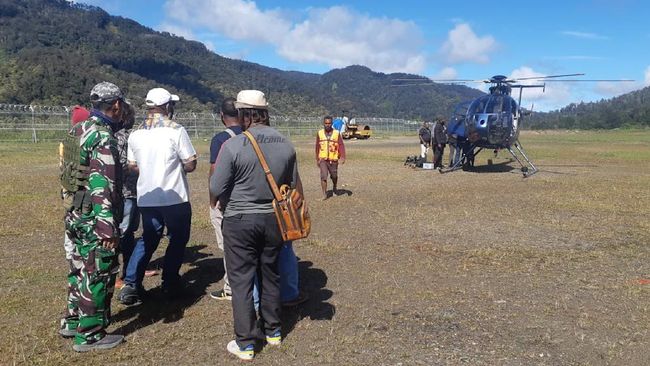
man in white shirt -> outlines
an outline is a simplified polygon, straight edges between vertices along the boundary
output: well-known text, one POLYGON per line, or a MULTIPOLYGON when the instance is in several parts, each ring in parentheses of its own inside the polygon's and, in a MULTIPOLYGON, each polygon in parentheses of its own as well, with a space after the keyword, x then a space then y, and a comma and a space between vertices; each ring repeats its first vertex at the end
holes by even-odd
POLYGON ((154 88, 146 95, 147 116, 144 122, 132 132, 128 140, 128 151, 127 156, 129 169, 139 172, 137 187, 137 204, 142 215, 143 235, 136 245, 129 262, 124 280, 125 285, 120 293, 119 299, 125 305, 135 305, 139 304, 145 270, 160 241, 166 226, 169 244, 165 253, 162 277, 162 289, 167 295, 174 296, 182 287, 179 272, 183 259, 185 247, 189 240, 192 214, 189 198, 189 187, 186 174, 195 170, 197 162, 197 154, 184 127, 171 120, 175 102, 180 99, 163 88, 154 88))

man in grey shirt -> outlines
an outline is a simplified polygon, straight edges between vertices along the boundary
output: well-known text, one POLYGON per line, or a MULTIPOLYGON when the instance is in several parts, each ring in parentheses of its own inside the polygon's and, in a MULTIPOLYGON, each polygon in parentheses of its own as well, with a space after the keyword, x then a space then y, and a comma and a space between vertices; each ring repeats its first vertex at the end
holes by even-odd
MULTIPOLYGON (((265 339, 270 346, 281 344, 280 296, 278 256, 283 243, 272 205, 274 197, 258 158, 248 138, 242 134, 231 138, 223 144, 215 165, 215 169, 210 181, 210 191, 214 198, 211 203, 214 207, 217 199, 225 209, 223 223, 224 250, 232 294, 232 302, 236 339, 228 343, 227 350, 241 359, 249 360, 253 358, 257 341, 265 339), (253 302, 253 281, 256 272, 259 276, 260 290, 259 325, 253 302)), ((290 141, 277 131, 269 126, 268 105, 262 92, 254 90, 244 90, 239 93, 235 103, 243 129, 251 133, 260 146, 277 185, 288 184, 303 192, 297 168, 296 152, 290 141)))

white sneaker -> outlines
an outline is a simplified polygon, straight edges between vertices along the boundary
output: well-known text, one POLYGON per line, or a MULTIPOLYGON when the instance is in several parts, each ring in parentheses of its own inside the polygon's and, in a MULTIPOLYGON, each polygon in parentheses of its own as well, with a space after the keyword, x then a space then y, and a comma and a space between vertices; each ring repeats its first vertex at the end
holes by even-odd
POLYGON ((239 359, 249 361, 253 360, 254 356, 254 346, 255 345, 251 344, 242 349, 237 344, 236 340, 231 340, 227 345, 227 350, 232 354, 238 357, 239 359))

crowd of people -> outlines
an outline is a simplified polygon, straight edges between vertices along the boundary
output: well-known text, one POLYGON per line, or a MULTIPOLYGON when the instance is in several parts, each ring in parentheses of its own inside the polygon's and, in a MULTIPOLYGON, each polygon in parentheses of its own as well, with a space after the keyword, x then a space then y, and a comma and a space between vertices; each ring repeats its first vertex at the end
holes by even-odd
MULTIPOLYGON (((78 106, 72 112, 72 127, 60 145, 61 187, 66 209, 64 247, 69 264, 67 308, 59 330, 61 336, 74 339, 73 349, 78 352, 113 348, 124 342, 124 336, 106 332, 110 319, 110 306, 117 279, 121 284, 117 298, 124 306, 137 306, 149 300, 143 282, 150 261, 164 234, 169 240, 163 259, 161 287, 165 300, 182 297, 187 286, 179 273, 191 232, 192 212, 187 175, 196 170, 198 157, 185 128, 174 121, 174 110, 179 97, 162 88, 151 89, 145 97, 146 117, 137 123, 135 109, 117 85, 102 81, 90 91, 90 111, 78 106), (141 222, 142 236, 136 240, 136 234, 141 222), (118 258, 122 254, 122 268, 120 272, 118 258)), ((219 113, 225 129, 213 137, 210 146, 209 191, 209 213, 218 248, 224 252, 223 287, 210 293, 211 298, 232 301, 235 337, 225 348, 240 359, 251 360, 263 345, 277 346, 283 341, 280 314, 283 307, 297 306, 309 298, 299 290, 298 261, 291 242, 285 242, 279 230, 272 204, 274 197, 250 139, 257 142, 278 185, 287 184, 303 194, 295 148, 287 138, 270 126, 266 96, 258 90, 242 90, 236 97, 223 99, 219 113)), ((331 178, 335 194, 338 180, 337 167, 345 162, 345 149, 339 131, 332 128, 332 117, 326 116, 316 138, 316 158, 320 173, 323 198, 327 198, 327 176, 331 178)))
POLYGON ((440 169, 444 168, 443 162, 443 158, 445 147, 449 145, 449 158, 447 167, 452 167, 461 159, 462 153, 462 138, 452 131, 448 131, 446 125, 446 121, 443 117, 438 117, 434 120, 433 132, 431 129, 431 123, 424 121, 418 132, 420 147, 420 158, 426 162, 429 149, 433 149, 433 155, 432 160, 434 169, 440 169))

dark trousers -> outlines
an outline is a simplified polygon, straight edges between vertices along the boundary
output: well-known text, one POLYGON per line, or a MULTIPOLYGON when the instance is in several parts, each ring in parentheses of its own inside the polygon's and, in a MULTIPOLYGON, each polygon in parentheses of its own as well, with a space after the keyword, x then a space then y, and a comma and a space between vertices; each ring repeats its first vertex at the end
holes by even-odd
POLYGON ((278 256, 283 243, 276 219, 273 213, 267 214, 240 214, 229 217, 224 217, 222 227, 226 263, 232 294, 232 302, 236 340, 240 347, 245 347, 280 330, 281 326, 280 314, 281 308, 279 272, 278 267, 278 256), (254 278, 256 274, 259 280, 260 303, 259 310, 259 322, 254 308, 253 297, 254 278))
POLYGON ((442 163, 444 150, 445 145, 443 144, 434 144, 434 168, 441 167, 442 167, 442 163))

